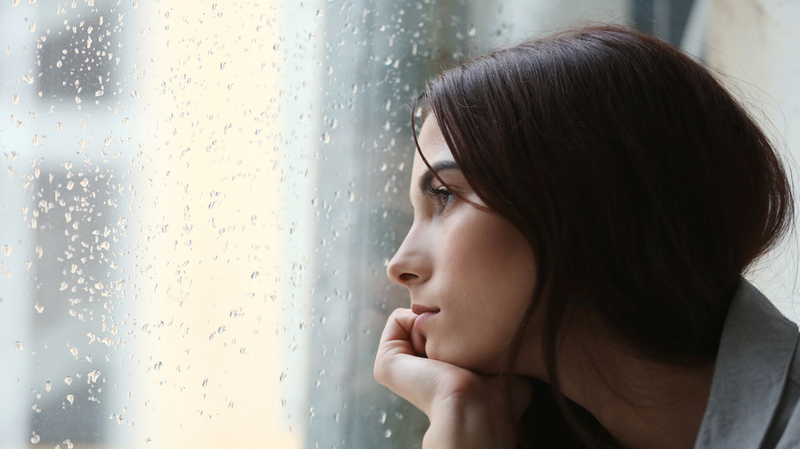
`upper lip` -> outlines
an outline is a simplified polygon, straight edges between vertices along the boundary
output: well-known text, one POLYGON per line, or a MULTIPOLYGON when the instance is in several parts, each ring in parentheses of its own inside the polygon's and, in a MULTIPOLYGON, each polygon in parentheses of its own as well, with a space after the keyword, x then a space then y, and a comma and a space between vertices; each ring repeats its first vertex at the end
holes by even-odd
POLYGON ((413 304, 411 308, 412 312, 417 315, 419 315, 428 312, 435 313, 440 311, 440 309, 436 307, 428 307, 418 304, 413 304))

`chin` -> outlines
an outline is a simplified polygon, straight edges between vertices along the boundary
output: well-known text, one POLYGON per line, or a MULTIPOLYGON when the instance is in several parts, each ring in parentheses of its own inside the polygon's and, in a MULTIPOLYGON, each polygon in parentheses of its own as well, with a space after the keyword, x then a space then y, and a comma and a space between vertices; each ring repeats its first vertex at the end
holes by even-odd
POLYGON ((426 347, 427 358, 443 362, 463 368, 482 375, 496 375, 508 372, 507 366, 497 357, 493 357, 488 359, 475 357, 475 354, 454 353, 449 351, 443 351, 435 345, 428 344, 426 347))

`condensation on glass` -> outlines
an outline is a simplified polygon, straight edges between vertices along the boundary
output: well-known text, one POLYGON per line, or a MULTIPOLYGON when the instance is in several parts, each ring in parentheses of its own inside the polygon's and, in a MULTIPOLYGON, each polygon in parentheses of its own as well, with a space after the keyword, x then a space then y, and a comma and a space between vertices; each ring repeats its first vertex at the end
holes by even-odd
POLYGON ((373 380, 372 364, 380 332, 391 309, 408 305, 408 293, 386 280, 385 267, 413 221, 407 195, 413 154, 408 104, 431 77, 470 55, 579 18, 628 18, 626 1, 563 2, 392 1, 223 2, 219 1, 4 0, 0 8, 0 143, 2 147, 0 196, 0 447, 120 448, 127 447, 214 447, 335 448, 418 447, 428 421, 421 413, 373 380))

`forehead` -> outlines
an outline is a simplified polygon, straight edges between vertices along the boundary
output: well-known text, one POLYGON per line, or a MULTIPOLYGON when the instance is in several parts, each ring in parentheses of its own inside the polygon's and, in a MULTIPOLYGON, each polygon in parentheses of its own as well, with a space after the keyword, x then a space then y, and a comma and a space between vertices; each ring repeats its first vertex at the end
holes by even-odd
MULTIPOLYGON (((423 124, 417 140, 423 153, 430 166, 442 161, 452 161, 453 158, 433 115, 429 115, 423 124)), ((427 169, 418 152, 415 152, 415 156, 412 171, 412 176, 414 180, 418 179, 427 169)))

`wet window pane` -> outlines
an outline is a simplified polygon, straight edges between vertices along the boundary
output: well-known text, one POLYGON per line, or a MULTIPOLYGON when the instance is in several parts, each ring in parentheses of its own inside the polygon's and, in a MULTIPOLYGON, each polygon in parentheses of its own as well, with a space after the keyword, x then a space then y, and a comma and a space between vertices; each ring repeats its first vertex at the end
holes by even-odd
MULTIPOLYGON (((580 20, 648 23, 654 2, 615 0, 543 2, 503 1, 220 1, 3 0, 0 10, 0 166, 0 447, 120 448, 147 447, 400 448, 419 447, 428 419, 372 379, 372 364, 380 332, 391 309, 409 304, 407 292, 386 280, 385 267, 410 227, 412 217, 407 198, 413 151, 407 105, 431 77, 469 56, 580 20)), ((680 4, 680 18, 664 37, 680 36, 693 4, 680 4)))

